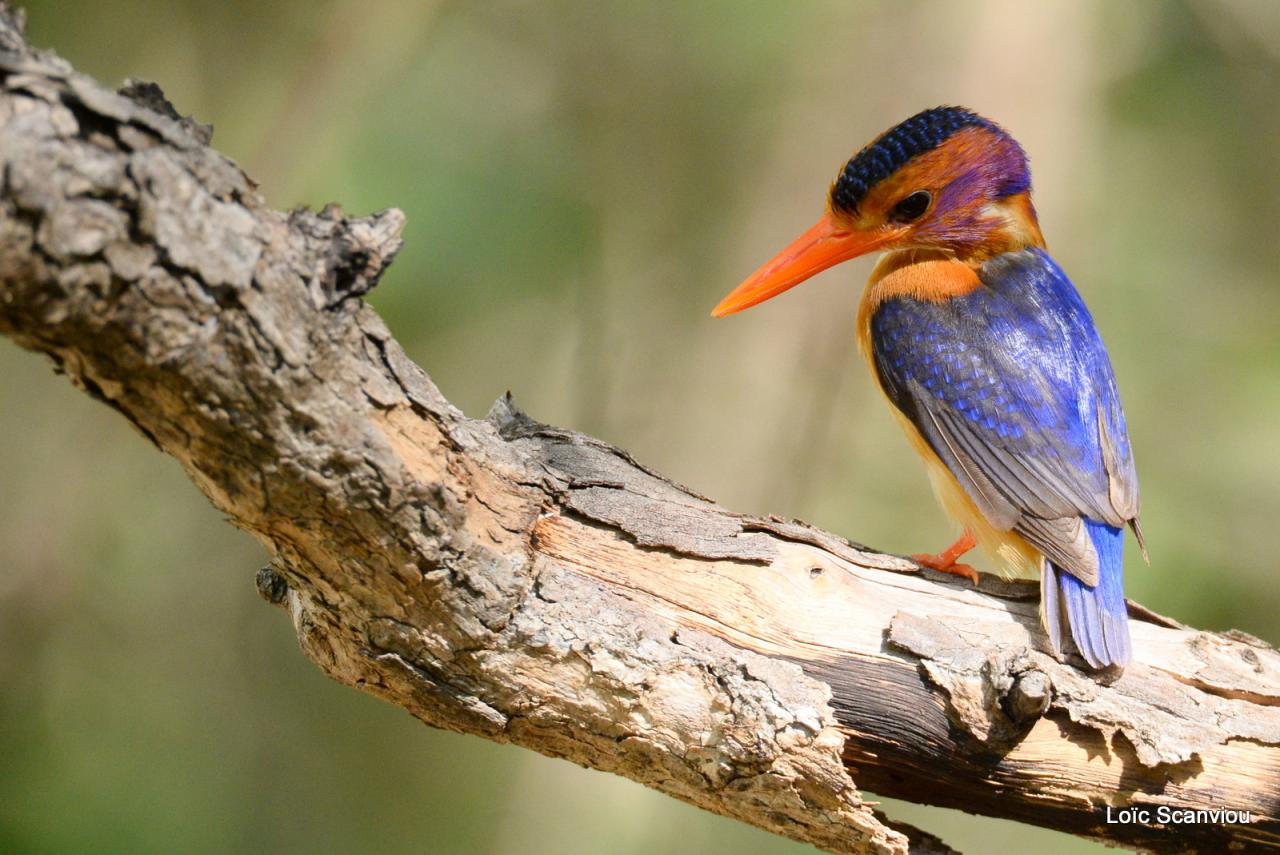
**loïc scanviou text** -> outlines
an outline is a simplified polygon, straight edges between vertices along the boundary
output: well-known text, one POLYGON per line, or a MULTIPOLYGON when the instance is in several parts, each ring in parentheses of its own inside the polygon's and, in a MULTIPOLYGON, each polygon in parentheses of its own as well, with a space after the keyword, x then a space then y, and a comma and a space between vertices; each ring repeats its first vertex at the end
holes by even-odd
POLYGON ((1221 808, 1207 809, 1187 809, 1162 806, 1151 808, 1135 807, 1115 809, 1108 805, 1106 812, 1106 823, 1113 824, 1248 824, 1253 821, 1252 811, 1221 808))

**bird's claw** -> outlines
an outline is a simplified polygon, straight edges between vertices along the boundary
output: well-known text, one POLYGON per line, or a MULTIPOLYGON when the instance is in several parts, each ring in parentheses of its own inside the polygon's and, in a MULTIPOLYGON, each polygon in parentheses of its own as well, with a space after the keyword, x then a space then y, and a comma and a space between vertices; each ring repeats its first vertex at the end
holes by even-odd
POLYGON ((978 571, 970 565, 962 563, 958 563, 953 559, 948 559, 943 556, 928 554, 912 554, 911 559, 921 566, 940 572, 959 576, 969 580, 977 588, 980 577, 978 571))

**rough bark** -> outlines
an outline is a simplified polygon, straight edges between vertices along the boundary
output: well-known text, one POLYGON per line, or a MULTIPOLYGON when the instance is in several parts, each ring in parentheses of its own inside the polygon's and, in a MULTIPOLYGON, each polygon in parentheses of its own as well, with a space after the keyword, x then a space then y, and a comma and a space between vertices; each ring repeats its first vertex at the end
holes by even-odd
POLYGON ((213 503, 270 550, 275 560, 257 579, 264 597, 288 607, 304 653, 332 677, 400 705, 428 724, 516 744, 635 780, 697 805, 842 854, 950 851, 931 835, 888 822, 861 799, 858 789, 1023 821, 1164 853, 1278 847, 1280 839, 1280 654, 1251 636, 1198 632, 1134 607, 1135 664, 1110 686, 1049 655, 1037 624, 1035 588, 984 578, 979 591, 795 521, 738 515, 654 473, 606 443, 532 421, 505 398, 482 420, 467 419, 447 402, 362 299, 400 247, 398 210, 355 219, 340 210, 273 212, 236 165, 208 147, 210 130, 177 115, 154 86, 135 84, 113 93, 24 42, 18 20, 0 6, 0 332, 49 357, 72 382, 117 410, 160 449, 174 456, 213 503), (1250 809, 1249 824, 1108 825, 1106 806, 1250 809))

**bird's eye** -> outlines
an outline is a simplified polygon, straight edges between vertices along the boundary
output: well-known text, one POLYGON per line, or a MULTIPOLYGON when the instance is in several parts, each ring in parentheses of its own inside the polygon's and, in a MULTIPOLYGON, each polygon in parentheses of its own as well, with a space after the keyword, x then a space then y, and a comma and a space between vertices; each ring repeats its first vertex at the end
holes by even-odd
POLYGON ((891 212, 891 217, 895 220, 901 222, 911 222, 922 216, 929 208, 931 201, 931 194, 927 191, 922 190, 914 192, 903 199, 895 205, 891 212))

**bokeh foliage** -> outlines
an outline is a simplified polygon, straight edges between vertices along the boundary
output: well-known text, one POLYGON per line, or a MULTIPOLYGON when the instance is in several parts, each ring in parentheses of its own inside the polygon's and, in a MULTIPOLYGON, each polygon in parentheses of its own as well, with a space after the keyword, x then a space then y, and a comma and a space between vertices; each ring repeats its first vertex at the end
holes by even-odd
MULTIPOLYGON (((706 317, 714 300, 819 214, 827 184, 850 152, 886 126, 928 105, 962 103, 1002 121, 1031 153, 1043 226, 1052 250, 1089 301, 1116 363, 1139 462, 1152 568, 1129 555, 1129 593, 1152 608, 1205 628, 1237 627, 1280 642, 1276 520, 1280 518, 1280 240, 1280 3, 1256 2, 908 2, 700 3, 540 2, 30 0, 30 36, 107 83, 133 76, 160 81, 180 109, 216 126, 215 144, 247 168, 275 207, 339 201, 353 213, 397 205, 408 213, 407 246, 372 299, 405 345, 455 402, 475 416, 507 388, 535 417, 588 431, 632 450, 642 461, 739 509, 799 516, 892 552, 931 548, 950 534, 921 473, 853 351, 853 303, 870 261, 839 268, 767 307, 724 322, 706 317)), ((55 379, 42 361, 0 341, 0 852, 777 853, 806 849, 617 780, 507 747, 428 730, 395 709, 327 681, 298 654, 284 616, 258 601, 251 580, 264 555, 248 537, 225 525, 180 473, 113 413, 55 379)), ((888 802, 889 813, 934 829, 963 851, 1093 851, 1093 845, 1008 823, 888 802)))

